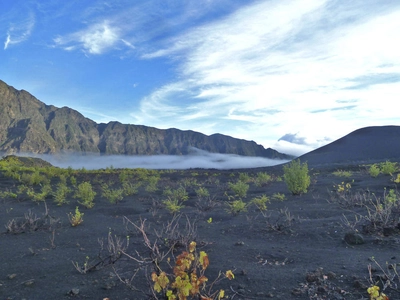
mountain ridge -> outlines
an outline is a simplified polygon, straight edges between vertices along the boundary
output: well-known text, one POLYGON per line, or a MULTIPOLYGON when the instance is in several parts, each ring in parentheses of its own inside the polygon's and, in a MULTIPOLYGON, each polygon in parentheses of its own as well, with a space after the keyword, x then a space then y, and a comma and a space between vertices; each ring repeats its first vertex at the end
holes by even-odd
POLYGON ((101 155, 114 154, 137 155, 152 155, 161 154, 184 155, 189 153, 191 147, 215 153, 225 153, 249 156, 258 156, 279 159, 291 159, 292 157, 270 148, 265 149, 262 145, 257 144, 253 141, 244 140, 217 133, 209 136, 192 130, 180 130, 175 128, 165 129, 160 129, 143 125, 123 124, 114 120, 108 123, 98 123, 84 116, 79 112, 66 106, 59 108, 42 102, 25 90, 17 90, 0 79, 0 151, 8 153, 28 152, 42 154, 48 154, 64 152, 84 153, 93 153, 101 155))

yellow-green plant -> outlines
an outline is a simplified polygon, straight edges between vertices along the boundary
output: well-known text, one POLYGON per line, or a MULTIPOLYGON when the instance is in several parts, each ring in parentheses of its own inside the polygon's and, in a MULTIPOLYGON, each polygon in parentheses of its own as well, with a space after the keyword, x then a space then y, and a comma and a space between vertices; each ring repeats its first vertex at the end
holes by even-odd
POLYGON ((110 203, 115 204, 122 200, 124 196, 124 191, 122 188, 118 188, 114 189, 109 187, 106 183, 101 186, 102 190, 102 196, 106 198, 110 203))
POLYGON ((26 184, 31 186, 35 185, 39 185, 41 183, 48 183, 49 181, 47 177, 43 175, 40 174, 39 170, 34 170, 33 172, 29 173, 28 172, 24 172, 21 176, 21 181, 26 184))
POLYGON ((72 176, 70 176, 70 182, 72 186, 76 187, 77 186, 77 182, 76 177, 72 176))
POLYGON ((130 196, 138 193, 138 190, 141 185, 141 183, 139 182, 134 184, 127 181, 125 181, 122 183, 123 195, 126 196, 130 196))
POLYGON ((67 199, 66 198, 67 196, 70 192, 71 191, 66 184, 61 181, 57 184, 57 186, 56 190, 53 194, 54 200, 60 207, 63 204, 68 203, 67 199))
POLYGON ((248 184, 240 180, 235 183, 228 183, 229 188, 234 192, 237 197, 242 198, 246 197, 249 186, 248 184))
POLYGON ((184 206, 178 199, 174 198, 172 198, 168 197, 167 199, 163 201, 163 203, 168 211, 173 214, 178 213, 184 206))
POLYGON ((374 165, 371 165, 369 169, 369 173, 371 177, 377 177, 380 173, 380 169, 378 165, 376 164, 372 164, 374 165))
POLYGON ((392 189, 391 188, 387 194, 386 189, 385 187, 384 192, 384 198, 385 202, 388 202, 392 204, 395 204, 399 199, 398 195, 397 195, 395 190, 392 189))
POLYGON ((382 292, 380 292, 380 288, 378 286, 374 285, 367 289, 367 291, 370 297, 370 300, 389 300, 389 298, 382 292))
POLYGON ((97 193, 94 191, 90 182, 83 182, 78 185, 74 197, 79 199, 82 200, 77 202, 81 204, 87 208, 92 208, 94 205, 94 201, 93 201, 97 193))
POLYGON ((148 184, 147 185, 145 189, 148 192, 154 192, 158 190, 157 185, 160 178, 159 175, 152 175, 154 176, 149 176, 147 179, 148 184))
POLYGON ((5 190, 7 191, 0 191, 0 198, 6 198, 10 197, 11 198, 15 198, 13 199, 17 198, 18 195, 15 193, 9 190, 5 190))
POLYGON ((285 200, 286 196, 285 198, 285 194, 280 193, 278 192, 279 193, 275 193, 272 195, 272 199, 281 201, 285 200))
POLYGON ((77 226, 83 222, 83 217, 84 213, 81 213, 79 210, 78 206, 77 206, 74 214, 70 212, 71 213, 67 214, 68 216, 68 218, 70 222, 73 227, 77 226))
POLYGON ((200 198, 209 197, 210 195, 208 190, 204 187, 200 187, 196 190, 196 194, 198 198, 200 198))
POLYGON ((228 206, 227 212, 233 215, 238 215, 239 213, 247 211, 247 205, 243 200, 239 199, 240 200, 234 200, 230 202, 227 202, 227 206, 228 206))
POLYGON ((169 300, 178 300, 197 299, 208 300, 223 299, 225 294, 224 290, 212 291, 214 285, 224 277, 230 280, 234 279, 234 273, 230 270, 226 271, 224 275, 220 272, 217 278, 207 287, 208 278, 204 274, 210 263, 207 253, 204 251, 197 252, 195 242, 190 242, 188 251, 184 251, 176 257, 175 265, 172 269, 172 274, 164 271, 158 266, 158 271, 151 274, 151 280, 155 283, 152 287, 155 293, 161 294, 169 300))
POLYGON ((270 203, 270 198, 265 195, 263 195, 252 199, 250 203, 254 204, 259 210, 263 211, 267 210, 267 203, 270 203))
POLYGON ((247 183, 251 182, 252 179, 248 173, 240 173, 239 176, 239 180, 245 183, 247 183))
POLYGON ((347 177, 347 178, 351 176, 352 176, 352 172, 350 171, 340 170, 338 170, 332 173, 332 174, 339 177, 347 177))
POLYGON ((272 181, 272 176, 265 172, 259 172, 256 177, 255 180, 255 185, 259 187, 265 186, 267 184, 272 181))
POLYGON ((333 186, 335 189, 337 193, 345 193, 350 191, 351 187, 351 183, 347 182, 348 183, 343 182, 339 184, 333 186))
POLYGON ((52 192, 51 186, 48 184, 44 184, 46 185, 43 185, 40 192, 35 192, 33 188, 28 188, 26 192, 27 194, 33 201, 38 202, 44 201, 47 196, 52 192))
POLYGON ((311 183, 307 163, 301 163, 299 159, 297 160, 293 160, 290 164, 283 166, 284 175, 284 179, 289 190, 295 195, 306 193, 308 188, 311 183))
POLYGON ((380 164, 380 168, 382 173, 386 175, 391 175, 395 172, 396 172, 398 168, 397 169, 397 164, 394 162, 387 161, 385 162, 380 164))

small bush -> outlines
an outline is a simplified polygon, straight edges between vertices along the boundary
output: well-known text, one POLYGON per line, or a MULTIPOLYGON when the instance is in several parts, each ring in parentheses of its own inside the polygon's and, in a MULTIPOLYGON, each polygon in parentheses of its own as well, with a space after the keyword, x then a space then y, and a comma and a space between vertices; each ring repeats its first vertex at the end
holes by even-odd
POLYGON ((391 162, 387 161, 383 163, 381 163, 380 168, 381 168, 381 172, 386 175, 391 175, 395 172, 397 171, 397 164, 395 162, 391 162))
POLYGON ((159 176, 153 175, 154 176, 150 176, 147 178, 148 184, 145 189, 148 192, 154 192, 158 190, 157 185, 159 180, 159 176))
POLYGON ((332 174, 339 177, 344 177, 348 178, 348 177, 352 176, 352 172, 350 171, 338 170, 332 173, 332 174))
POLYGON ((192 299, 223 299, 225 295, 224 290, 213 290, 214 285, 222 279, 227 278, 230 280, 234 279, 234 273, 230 270, 226 271, 224 275, 220 272, 217 278, 208 284, 207 285, 208 279, 204 274, 210 263, 207 253, 204 251, 196 252, 196 242, 190 242, 188 251, 183 251, 176 259, 175 265, 170 272, 166 272, 159 267, 158 270, 151 274, 151 279, 155 284, 151 287, 155 294, 161 294, 163 298, 170 300, 185 300, 189 297, 192 299))
POLYGON ((285 194, 279 193, 275 193, 272 195, 272 199, 282 201, 284 201, 286 197, 285 198, 285 194))
POLYGON ((74 214, 70 213, 68 214, 68 218, 70 222, 73 227, 77 226, 83 222, 83 217, 84 213, 81 213, 79 210, 78 206, 77 206, 74 214))
POLYGON ((196 192, 197 197, 200 198, 208 197, 210 196, 209 192, 206 188, 202 187, 201 187, 197 189, 196 192))
POLYGON ((259 210, 263 211, 267 210, 267 206, 266 204, 270 202, 270 198, 265 195, 263 195, 258 197, 257 197, 251 200, 251 203, 255 205, 259 210))
POLYGON ((240 180, 236 182, 238 183, 229 183, 228 185, 230 189, 234 192, 237 197, 242 198, 246 197, 249 186, 248 184, 240 180))
POLYGON ((257 187, 261 187, 266 185, 267 184, 272 181, 272 176, 265 172, 259 172, 256 177, 255 180, 255 184, 257 187))
POLYGON ((57 204, 57 205, 62 206, 60 205, 64 204, 69 202, 66 200, 67 195, 70 193, 70 189, 68 188, 66 184, 60 181, 57 185, 57 189, 56 190, 53 194, 54 200, 57 204))
POLYGON ((244 201, 240 200, 233 200, 235 201, 227 202, 228 207, 227 212, 233 215, 238 215, 239 213, 247 211, 247 205, 244 201))
POLYGON ((107 199, 110 203, 115 204, 122 200, 124 196, 124 190, 120 188, 119 189, 115 189, 109 188, 110 187, 106 184, 104 184, 101 186, 102 190, 102 196, 107 199))
POLYGON ((369 171, 370 176, 375 178, 376 177, 380 174, 380 169, 378 165, 374 164, 370 166, 369 171))
POLYGON ((251 181, 252 180, 248 173, 240 173, 239 176, 239 180, 245 183, 247 183, 251 181))
POLYGON ((176 213, 180 212, 180 210, 184 207, 178 199, 174 198, 172 198, 168 197, 168 199, 163 201, 163 205, 164 204, 166 209, 172 214, 176 214, 176 213))
POLYGON ((124 196, 131 196, 138 193, 138 190, 141 185, 141 183, 139 183, 133 184, 127 181, 124 181, 122 185, 123 193, 124 196))
POLYGON ((81 204, 87 208, 91 208, 95 205, 93 201, 96 195, 96 192, 94 191, 90 182, 83 182, 77 186, 77 189, 74 196, 76 198, 80 198, 78 199, 82 200, 77 202, 81 204))
POLYGON ((284 173, 284 179, 286 183, 288 188, 294 195, 298 195, 303 193, 307 193, 307 190, 310 184, 310 178, 307 163, 301 163, 300 160, 293 160, 290 164, 283 167, 284 173))

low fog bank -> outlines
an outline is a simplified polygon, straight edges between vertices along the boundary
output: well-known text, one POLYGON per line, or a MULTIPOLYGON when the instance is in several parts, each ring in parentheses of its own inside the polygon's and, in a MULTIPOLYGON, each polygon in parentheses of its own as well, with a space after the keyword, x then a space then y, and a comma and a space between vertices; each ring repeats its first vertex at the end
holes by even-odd
POLYGON ((188 155, 176 156, 178 155, 162 155, 140 156, 110 155, 105 155, 101 156, 97 155, 67 154, 59 154, 51 155, 47 154, 39 155, 26 154, 22 156, 34 156, 50 162, 54 166, 64 168, 71 167, 74 169, 79 169, 84 168, 89 170, 94 169, 104 169, 108 167, 119 168, 134 168, 157 169, 189 169, 193 168, 214 169, 232 169, 253 168, 271 166, 285 163, 288 160, 278 160, 259 157, 252 157, 227 154, 210 153, 199 149, 195 149, 188 155))

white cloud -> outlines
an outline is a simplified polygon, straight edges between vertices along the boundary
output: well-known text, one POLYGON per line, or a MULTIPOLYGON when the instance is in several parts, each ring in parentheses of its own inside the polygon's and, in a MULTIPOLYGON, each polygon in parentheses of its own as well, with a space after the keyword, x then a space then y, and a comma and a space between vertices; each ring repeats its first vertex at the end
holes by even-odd
POLYGON ((4 50, 8 49, 10 47, 9 46, 17 44, 23 42, 29 38, 31 34, 35 24, 35 15, 31 12, 30 12, 25 19, 21 19, 15 22, 12 22, 9 27, 7 31, 7 35, 6 39, 4 43, 4 50))
POLYGON ((302 1, 276 0, 259 2, 241 9, 225 18, 206 25, 191 29, 186 33, 167 40, 164 48, 146 54, 142 57, 148 59, 159 57, 178 57, 180 62, 179 69, 181 80, 160 88, 142 100, 141 109, 143 120, 154 126, 170 127, 174 124, 184 128, 193 125, 193 119, 187 116, 196 116, 199 120, 197 130, 210 133, 220 132, 241 138, 252 139, 269 147, 286 133, 298 133, 309 141, 308 147, 314 148, 326 143, 328 138, 336 139, 360 127, 390 122, 400 125, 400 121, 396 118, 393 106, 400 91, 400 44, 397 30, 400 26, 400 6, 386 1, 381 5, 356 1, 351 3, 314 0, 302 1), (213 120, 214 127, 202 127, 201 121, 213 120), (186 96, 185 101, 181 101, 177 111, 174 98, 186 96), (390 82, 379 76, 394 75, 390 82), (352 104, 345 102, 355 100, 352 104), (169 93, 164 93, 166 87, 169 93))
POLYGON ((103 21, 89 26, 85 29, 68 35, 63 37, 60 36, 54 39, 55 44, 58 46, 62 46, 65 50, 69 51, 77 49, 78 47, 84 49, 82 50, 90 54, 101 54, 113 47, 118 43, 122 41, 125 45, 127 42, 120 38, 119 28, 108 23, 108 21, 103 21))

